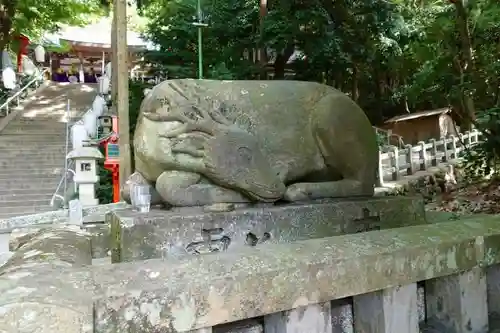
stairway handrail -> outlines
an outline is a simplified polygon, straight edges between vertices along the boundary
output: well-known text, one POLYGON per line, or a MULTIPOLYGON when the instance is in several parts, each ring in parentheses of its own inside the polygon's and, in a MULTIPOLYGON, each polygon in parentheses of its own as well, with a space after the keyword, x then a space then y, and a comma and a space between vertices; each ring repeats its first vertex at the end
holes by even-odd
POLYGON ((19 97, 26 89, 34 83, 38 81, 42 76, 43 79, 44 74, 50 70, 46 68, 39 73, 34 75, 34 77, 26 84, 13 95, 6 100, 0 107, 0 110, 4 109, 2 108, 7 108, 6 115, 10 114, 9 113, 8 105, 15 99, 19 97))
MULTIPOLYGON (((74 160, 68 160, 67 156, 69 152, 69 146, 71 134, 70 131, 71 126, 78 123, 83 124, 83 118, 93 109, 89 109, 83 113, 79 120, 78 120, 73 123, 70 120, 70 100, 67 100, 66 119, 66 130, 65 153, 65 171, 62 175, 57 187, 52 196, 50 201, 50 205, 53 206, 55 205, 55 200, 60 198, 63 202, 63 206, 67 204, 66 195, 68 187, 68 172, 73 178, 75 175, 74 164, 74 160), (63 195, 58 194, 61 189, 62 186, 64 190, 63 195)), ((76 184, 72 184, 75 186, 75 193, 76 191, 76 184)))

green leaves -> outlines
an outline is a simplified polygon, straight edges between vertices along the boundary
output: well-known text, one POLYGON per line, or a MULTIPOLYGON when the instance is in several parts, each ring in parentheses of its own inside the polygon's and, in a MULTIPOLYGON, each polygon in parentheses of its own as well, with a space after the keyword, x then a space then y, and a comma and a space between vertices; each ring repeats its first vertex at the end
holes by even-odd
POLYGON ((1 0, 0 3, 3 7, 5 11, 0 12, 9 16, 11 24, 3 24, 0 28, 3 36, 0 40, 0 48, 3 49, 5 44, 9 43, 11 35, 23 33, 33 39, 40 37, 45 32, 56 31, 61 24, 79 25, 85 23, 96 14, 100 14, 102 11, 99 0, 90 0, 86 1, 76 0, 25 0, 21 1, 1 0))
MULTIPOLYGON (((465 65, 458 24, 456 6, 447 0, 376 0, 372 1, 352 0, 276 0, 268 3, 267 14, 262 18, 257 0, 202 0, 200 4, 210 26, 203 29, 203 61, 207 78, 230 78, 245 79, 266 78, 265 73, 271 73, 280 78, 284 72, 293 70, 295 79, 319 81, 332 85, 356 98, 375 123, 404 112, 454 105, 460 111, 464 94, 473 94, 477 109, 490 108, 498 99, 498 80, 500 68, 498 57, 500 34, 500 2, 491 0, 471 0, 466 8, 473 46, 474 71, 462 71, 465 65), (306 55, 287 64, 289 53, 295 49, 306 55), (259 51, 266 56, 258 61, 259 51)), ((150 20, 145 33, 152 41, 161 46, 160 52, 147 52, 146 59, 168 73, 169 77, 197 77, 197 30, 192 24, 196 14, 196 0, 150 0, 144 8, 144 15, 150 20)))

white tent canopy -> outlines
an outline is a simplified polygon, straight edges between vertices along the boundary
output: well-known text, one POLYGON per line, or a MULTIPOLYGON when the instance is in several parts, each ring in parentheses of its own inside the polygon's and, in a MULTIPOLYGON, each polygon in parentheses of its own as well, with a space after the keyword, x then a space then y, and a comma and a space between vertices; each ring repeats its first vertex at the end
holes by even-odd
MULTIPOLYGON (((56 45, 60 44, 60 39, 72 43, 76 43, 88 47, 111 48, 111 20, 107 19, 101 19, 100 21, 83 27, 73 26, 63 26, 58 33, 48 34, 44 35, 44 40, 56 45)), ((127 43, 130 48, 139 49, 149 49, 154 48, 152 44, 142 38, 139 33, 131 31, 127 31, 127 43)))

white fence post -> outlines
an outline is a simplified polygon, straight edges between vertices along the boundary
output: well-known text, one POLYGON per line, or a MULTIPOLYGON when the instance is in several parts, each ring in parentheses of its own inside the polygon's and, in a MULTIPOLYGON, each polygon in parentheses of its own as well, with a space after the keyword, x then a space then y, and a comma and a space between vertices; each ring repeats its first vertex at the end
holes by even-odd
POLYGON ((423 141, 419 141, 418 144, 420 148, 419 155, 419 160, 420 170, 424 171, 427 169, 428 165, 428 160, 426 148, 426 143, 423 141))
POLYGON ((399 169, 399 150, 398 148, 394 146, 391 153, 390 152, 391 162, 390 164, 393 169, 392 172, 392 180, 398 180, 400 176, 399 169))
POLYGON ((471 133, 470 131, 466 131, 464 135, 464 143, 466 148, 469 148, 471 144, 471 133))
POLYGON ((413 160, 413 152, 412 148, 413 148, 411 144, 407 144, 406 146, 405 144, 406 155, 407 171, 407 175, 411 175, 414 174, 415 170, 413 160))
POLYGON ((472 137, 473 135, 474 141, 470 140, 471 144, 475 144, 479 142, 478 141, 479 131, 477 129, 473 129, 471 133, 472 137))
POLYGON ((455 135, 451 135, 450 137, 452 145, 452 153, 450 154, 452 159, 456 159, 458 158, 457 145, 457 137, 455 135))
POLYGON ((443 159, 442 157, 442 162, 448 162, 450 159, 450 153, 451 153, 448 148, 448 142, 446 137, 441 137, 441 141, 443 142, 444 152, 443 159))
POLYGON ((431 165, 433 166, 437 166, 438 162, 437 161, 438 148, 437 150, 437 142, 435 139, 431 139, 429 140, 432 145, 431 150, 431 165))
POLYGON ((378 182, 378 186, 382 186, 384 179, 384 163, 387 158, 389 161, 389 168, 391 168, 391 180, 396 181, 401 178, 401 168, 406 169, 407 175, 411 175, 420 170, 425 171, 431 166, 436 166, 441 162, 448 162, 459 157, 460 152, 466 147, 476 144, 479 140, 480 132, 475 130, 465 132, 465 134, 451 135, 447 138, 442 136, 440 141, 433 138, 429 139, 428 143, 421 141, 414 147, 408 143, 404 147, 404 154, 405 165, 401 165, 400 158, 401 149, 395 146, 390 146, 390 150, 386 153, 379 152, 379 160, 378 171, 379 177, 378 182), (438 146, 443 145, 443 155, 438 146), (418 152, 418 160, 412 156, 418 152))
POLYGON ((377 186, 380 187, 382 187, 384 183, 383 161, 382 154, 379 150, 379 154, 378 171, 377 186))

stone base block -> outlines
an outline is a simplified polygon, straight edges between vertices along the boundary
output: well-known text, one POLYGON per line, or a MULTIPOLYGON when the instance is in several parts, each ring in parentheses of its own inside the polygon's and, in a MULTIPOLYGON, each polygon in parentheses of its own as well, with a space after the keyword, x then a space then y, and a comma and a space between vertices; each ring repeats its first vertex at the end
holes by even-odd
POLYGON ((110 236, 109 225, 106 223, 102 223, 100 224, 88 224, 84 225, 83 229, 89 232, 91 236, 92 258, 96 259, 108 257, 110 250, 110 236))
POLYGON ((299 204, 276 205, 241 208, 228 212, 206 212, 201 208, 184 208, 173 211, 163 210, 153 210, 148 213, 140 213, 129 210, 118 210, 107 214, 106 219, 111 225, 111 240, 112 262, 124 262, 166 257, 177 257, 192 254, 198 254, 235 249, 244 246, 257 246, 261 244, 293 241, 407 226, 426 223, 423 200, 419 197, 375 197, 366 198, 319 201, 299 204))

